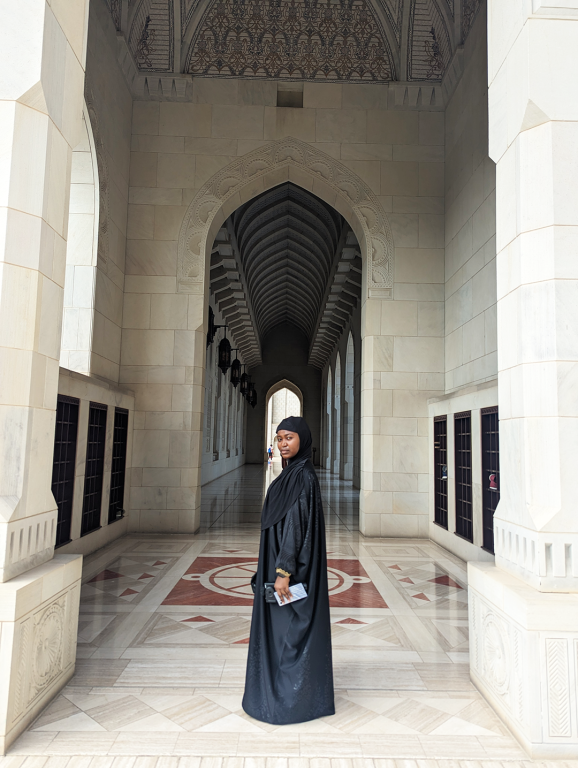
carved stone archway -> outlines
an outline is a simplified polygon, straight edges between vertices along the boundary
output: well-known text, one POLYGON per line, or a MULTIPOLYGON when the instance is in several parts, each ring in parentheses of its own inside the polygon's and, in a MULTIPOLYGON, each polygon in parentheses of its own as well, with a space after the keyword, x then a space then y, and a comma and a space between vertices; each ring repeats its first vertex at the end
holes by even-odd
POLYGON ((191 203, 182 224, 178 245, 177 284, 179 293, 204 294, 208 257, 215 235, 227 217, 239 206, 262 192, 289 180, 309 190, 339 211, 349 223, 358 238, 367 272, 367 296, 392 299, 393 283, 393 240, 388 219, 377 197, 363 180, 341 163, 323 152, 295 138, 289 137, 268 144, 237 159, 213 176, 200 190, 191 203))

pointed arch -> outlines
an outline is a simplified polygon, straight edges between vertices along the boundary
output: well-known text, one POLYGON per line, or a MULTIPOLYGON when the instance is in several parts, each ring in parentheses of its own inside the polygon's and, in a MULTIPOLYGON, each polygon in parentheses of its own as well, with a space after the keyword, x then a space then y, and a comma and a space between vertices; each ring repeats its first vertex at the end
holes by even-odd
POLYGON ((300 388, 292 382, 287 379, 281 379, 270 387, 267 392, 265 400, 266 402, 277 392, 283 389, 287 389, 297 396, 300 402, 301 410, 301 416, 303 412, 303 405, 304 401, 302 392, 300 388))
POLYGON ((335 208, 350 224, 360 244, 363 259, 367 262, 367 289, 370 296, 392 299, 393 281, 393 240, 389 221, 377 197, 364 181, 334 158, 298 139, 290 137, 269 143, 235 160, 212 177, 199 191, 189 206, 181 227, 178 244, 177 283, 179 292, 203 295, 205 288, 206 264, 215 235, 227 217, 243 203, 263 192, 289 180, 309 190, 335 208))
POLYGON ((265 400, 266 427, 265 431, 266 435, 266 445, 275 444, 275 430, 277 422, 274 419, 274 397, 277 393, 281 393, 285 390, 294 395, 299 400, 299 413, 289 414, 303 416, 304 410, 304 401, 302 392, 300 388, 288 379, 281 379, 270 387, 267 392, 265 400))

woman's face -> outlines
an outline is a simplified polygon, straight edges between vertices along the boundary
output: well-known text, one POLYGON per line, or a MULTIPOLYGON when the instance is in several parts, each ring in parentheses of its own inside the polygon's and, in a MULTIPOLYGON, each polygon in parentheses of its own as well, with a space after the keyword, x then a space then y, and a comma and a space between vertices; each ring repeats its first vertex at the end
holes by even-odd
POLYGON ((284 430, 277 431, 278 446, 281 456, 286 459, 289 459, 293 457, 298 453, 300 445, 300 439, 297 433, 284 430))

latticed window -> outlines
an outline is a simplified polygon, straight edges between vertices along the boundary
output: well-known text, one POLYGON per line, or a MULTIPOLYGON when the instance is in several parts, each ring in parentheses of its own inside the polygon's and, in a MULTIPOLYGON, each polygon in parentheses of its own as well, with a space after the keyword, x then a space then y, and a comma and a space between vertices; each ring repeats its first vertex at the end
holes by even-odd
POLYGON ((471 428, 471 411, 456 414, 454 419, 455 439, 455 474, 456 508, 456 533, 469 541, 473 543, 472 488, 471 428))
POLYGON ((90 402, 86 462, 81 531, 81 536, 98 529, 100 524, 104 470, 104 459, 106 434, 107 406, 98 403, 90 402))
POLYGON ((79 407, 79 399, 59 395, 57 401, 56 424, 53 460, 52 489, 58 508, 55 546, 60 546, 70 541, 73 504, 79 407))
POLYGON ((434 417, 434 476, 435 492, 434 503, 435 507, 434 516, 434 522, 446 529, 448 528, 448 482, 447 459, 447 416, 434 417))
POLYGON ((498 406, 482 409, 481 414, 482 444, 482 474, 483 530, 483 548, 494 554, 494 531, 493 520, 495 511, 500 498, 499 442, 499 427, 498 406))
POLYGON ((129 413, 127 409, 116 408, 114 423, 110 493, 108 522, 112 522, 124 516, 124 499, 128 434, 128 423, 129 413))

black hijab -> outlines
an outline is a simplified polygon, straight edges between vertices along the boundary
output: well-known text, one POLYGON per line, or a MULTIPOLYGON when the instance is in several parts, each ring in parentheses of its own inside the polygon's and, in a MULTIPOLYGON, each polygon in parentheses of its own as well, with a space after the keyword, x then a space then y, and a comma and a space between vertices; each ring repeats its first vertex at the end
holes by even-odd
POLYGON ((279 424, 276 431, 283 430, 298 433, 300 440, 299 452, 292 458, 288 460, 288 464, 279 476, 273 481, 269 487, 262 510, 261 529, 264 530, 271 527, 284 518, 292 504, 297 500, 303 488, 302 472, 307 462, 311 457, 312 436, 309 427, 302 417, 288 417, 279 424))

